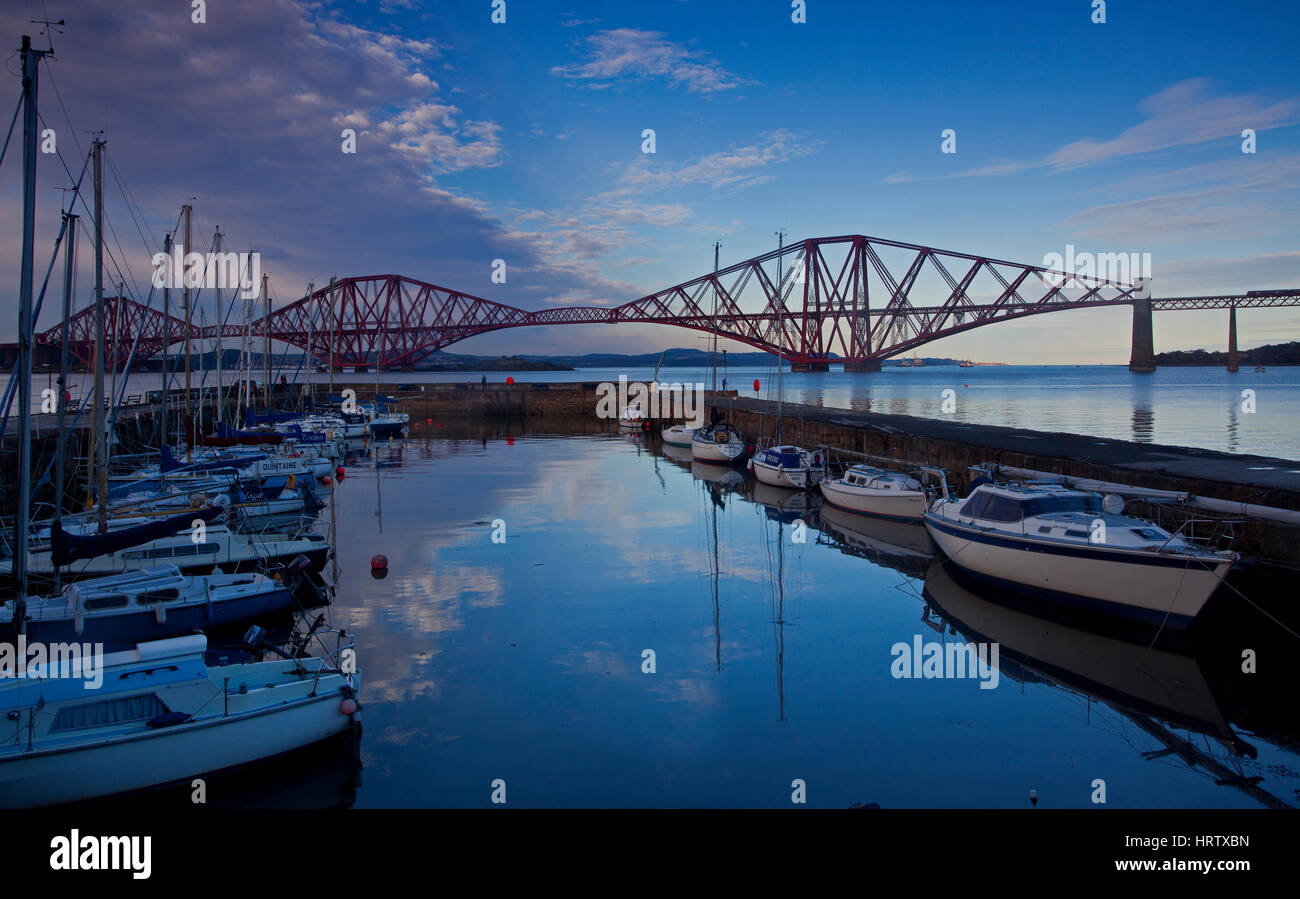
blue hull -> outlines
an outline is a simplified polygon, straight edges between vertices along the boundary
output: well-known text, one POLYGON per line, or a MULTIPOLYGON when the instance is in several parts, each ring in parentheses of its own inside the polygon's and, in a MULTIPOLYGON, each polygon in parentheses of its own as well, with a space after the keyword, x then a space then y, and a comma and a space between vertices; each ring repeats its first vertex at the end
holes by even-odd
MULTIPOLYGON (((105 653, 133 649, 137 643, 179 636, 202 630, 230 625, 298 607, 289 591, 280 589, 253 596, 185 607, 167 609, 165 622, 159 624, 152 607, 109 617, 85 617, 82 634, 76 634, 73 619, 29 620, 26 627, 28 643, 83 643, 102 644, 105 653)), ((12 625, 6 625, 0 633, 5 641, 13 643, 12 625)))

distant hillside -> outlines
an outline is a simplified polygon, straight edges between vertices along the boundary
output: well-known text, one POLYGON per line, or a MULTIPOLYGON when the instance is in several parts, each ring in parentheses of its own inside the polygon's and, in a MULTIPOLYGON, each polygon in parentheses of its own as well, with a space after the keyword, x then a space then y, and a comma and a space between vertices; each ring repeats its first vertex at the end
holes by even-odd
MULTIPOLYGON (((704 368, 711 364, 711 353, 706 350, 675 348, 664 351, 642 354, 593 353, 578 355, 537 355, 521 354, 493 359, 486 357, 439 352, 427 358, 418 365, 418 369, 443 370, 513 370, 508 368, 488 368, 483 366, 501 364, 516 360, 516 370, 529 370, 528 366, 520 363, 538 363, 557 367, 549 370, 564 370, 598 368, 653 368, 663 356, 662 368, 681 367, 704 368)), ((775 355, 763 352, 733 352, 726 354, 725 361, 729 366, 767 366, 775 364, 775 355)), ((922 361, 928 366, 956 365, 956 359, 923 357, 922 361)), ((900 365, 902 358, 883 362, 887 366, 900 365)), ((723 364, 723 354, 718 352, 718 364, 723 364)))
MULTIPOLYGON (((1270 345, 1239 351, 1238 358, 1240 365, 1300 365, 1300 342, 1292 341, 1287 343, 1270 345)), ((1156 355, 1156 364, 1164 366, 1223 366, 1227 364, 1228 355, 1226 351, 1209 351, 1202 349, 1197 350, 1164 352, 1156 355)))

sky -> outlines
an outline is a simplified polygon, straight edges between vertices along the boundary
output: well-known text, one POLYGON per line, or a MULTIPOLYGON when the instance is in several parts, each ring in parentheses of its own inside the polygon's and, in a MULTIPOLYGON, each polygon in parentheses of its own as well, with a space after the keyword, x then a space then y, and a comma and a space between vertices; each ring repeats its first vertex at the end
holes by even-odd
MULTIPOLYGON (((775 248, 779 228, 789 240, 858 233, 1037 265, 1051 253, 1150 253, 1155 297, 1300 287, 1300 9, 1291 3, 1110 2, 1100 24, 1092 0, 870 4, 807 0, 804 23, 786 1, 505 2, 505 23, 493 23, 494 2, 210 0, 198 24, 188 3, 157 0, 10 1, 0 13, 0 39, 47 41, 28 20, 66 19, 40 76, 42 124, 54 130, 58 153, 39 156, 37 271, 43 276, 59 225, 60 204, 97 129, 107 140, 106 202, 113 259, 141 300, 148 292, 151 256, 189 201, 197 246, 221 226, 226 248, 259 251, 277 307, 332 277, 395 273, 521 307, 622 303, 709 272, 718 240, 723 266, 775 248), (356 153, 343 153, 343 129, 356 131, 356 153), (491 280, 496 259, 505 260, 506 283, 491 280), (1255 132, 1255 153, 1243 153, 1244 129, 1255 132), (645 129, 655 133, 655 153, 643 153, 645 129), (942 152, 946 129, 955 135, 955 152, 942 152)), ((1014 363, 1122 363, 1128 360, 1131 314, 1123 307, 1055 313, 973 330, 926 345, 922 354, 1014 363)), ((510 330, 464 340, 448 349, 464 353, 644 352, 702 345, 697 332, 664 326, 588 325, 510 330)), ((0 172, 9 202, 0 207, 0 340, 17 333, 21 182, 21 121, 0 172)), ((1156 314, 1156 350, 1226 347, 1227 312, 1156 314)), ((1239 312, 1241 346, 1300 339, 1300 308, 1239 312)), ((20 90, 18 55, 7 55, 0 103, 10 115, 20 90)), ((90 246, 82 239, 75 307, 90 302, 90 246)), ((39 329, 59 321, 57 270, 39 329)))

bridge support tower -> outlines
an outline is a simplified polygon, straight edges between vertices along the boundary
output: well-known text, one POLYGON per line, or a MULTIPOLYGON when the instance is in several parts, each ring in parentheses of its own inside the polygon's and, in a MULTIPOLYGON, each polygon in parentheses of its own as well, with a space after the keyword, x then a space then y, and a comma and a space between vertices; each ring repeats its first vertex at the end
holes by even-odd
POLYGON ((1149 290, 1144 297, 1133 297, 1133 307, 1131 357, 1128 369, 1133 372, 1151 373, 1156 370, 1153 342, 1152 308, 1149 290))
POLYGON ((1239 368, 1236 317, 1236 308, 1233 304, 1229 309, 1229 322, 1228 355, 1226 369, 1229 372, 1237 372, 1239 368))
POLYGON ((875 359, 856 362, 846 362, 844 369, 845 373, 852 372, 880 372, 882 369, 881 361, 875 359))

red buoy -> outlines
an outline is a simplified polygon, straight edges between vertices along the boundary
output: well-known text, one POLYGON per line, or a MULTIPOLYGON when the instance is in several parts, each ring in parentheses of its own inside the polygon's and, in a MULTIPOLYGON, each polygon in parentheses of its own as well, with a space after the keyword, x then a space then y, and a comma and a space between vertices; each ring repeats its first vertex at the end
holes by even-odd
POLYGON ((348 716, 355 714, 357 710, 357 704, 355 700, 351 698, 345 698, 340 703, 339 710, 341 714, 348 716))
POLYGON ((371 560, 371 568, 376 570, 381 569, 387 569, 388 565, 388 561, 386 555, 382 554, 375 554, 371 560))
POLYGON ((760 388, 760 381, 756 378, 753 383, 753 385, 755 392, 758 392, 760 388))
POLYGON ((505 382, 509 385, 513 385, 514 381, 513 377, 512 376, 508 376, 505 382))
POLYGON ((336 475, 340 478, 344 477, 345 473, 344 467, 340 465, 336 467, 335 471, 336 475))
POLYGON ((321 482, 326 486, 332 486, 332 479, 328 475, 321 477, 321 482))

